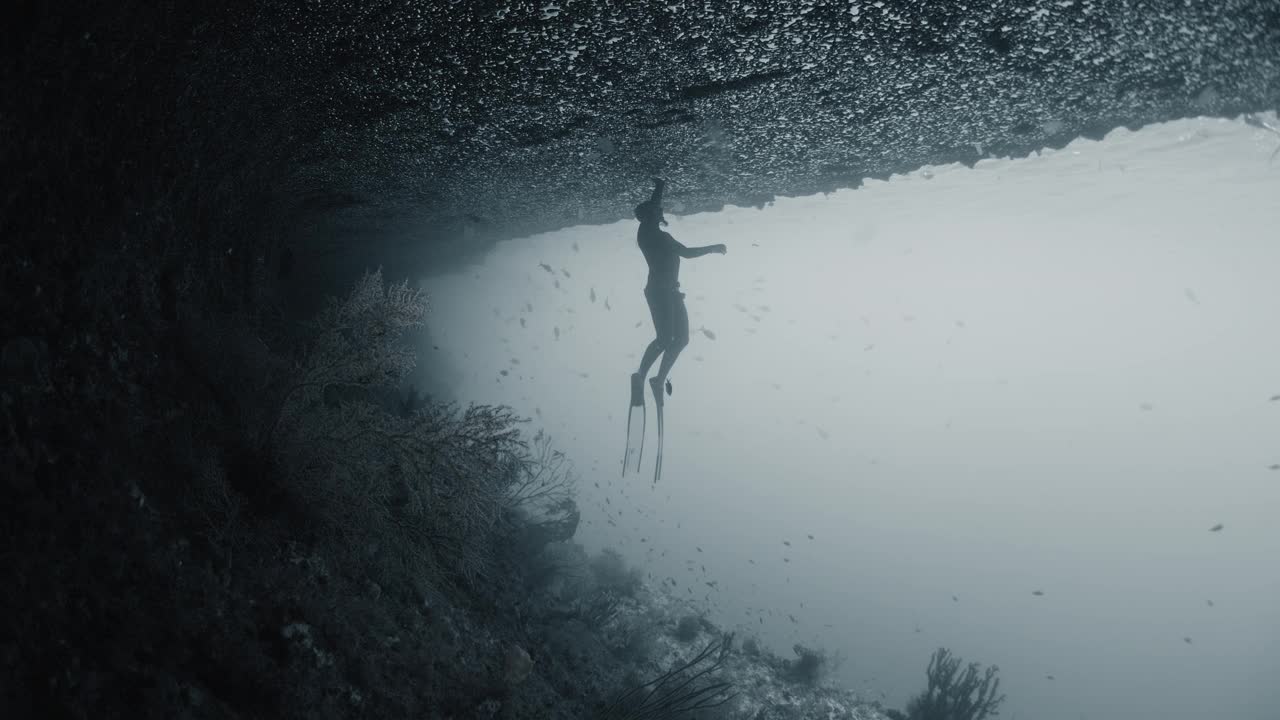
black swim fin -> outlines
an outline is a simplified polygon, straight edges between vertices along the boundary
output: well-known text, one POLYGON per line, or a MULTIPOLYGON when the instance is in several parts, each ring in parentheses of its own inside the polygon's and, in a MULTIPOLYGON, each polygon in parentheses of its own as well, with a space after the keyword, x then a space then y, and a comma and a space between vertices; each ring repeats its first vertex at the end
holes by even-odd
POLYGON ((628 414, 626 446, 624 454, 622 475, 625 476, 629 469, 634 472, 639 473, 643 449, 646 422, 643 389, 643 379, 638 373, 631 376, 631 393, 628 414))
POLYGON ((655 470, 653 483, 655 487, 661 477, 662 472, 663 454, 663 406, 659 404, 656 411, 657 415, 657 446, 655 464, 655 470))
POLYGON ((649 381, 655 398, 657 423, 658 437, 658 442, 655 463, 655 470, 653 483, 655 486, 661 477, 663 454, 663 406, 662 387, 655 377, 649 381))

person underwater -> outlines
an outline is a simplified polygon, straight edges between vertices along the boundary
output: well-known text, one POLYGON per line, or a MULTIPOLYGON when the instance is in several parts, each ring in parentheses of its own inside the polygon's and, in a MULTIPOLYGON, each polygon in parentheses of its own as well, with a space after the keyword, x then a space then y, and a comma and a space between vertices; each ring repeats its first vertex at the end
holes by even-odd
POLYGON ((645 349, 638 371, 631 376, 631 393, 627 427, 627 446, 623 461, 623 476, 630 470, 638 472, 643 452, 645 424, 644 379, 658 358, 662 358, 657 374, 649 380, 656 404, 658 440, 654 476, 655 486, 661 477, 663 449, 663 385, 670 395, 671 387, 668 376, 676 360, 689 341, 689 316, 679 284, 679 266, 682 258, 695 258, 714 253, 725 254, 728 248, 722 244, 688 248, 661 228, 666 224, 661 205, 665 182, 660 178, 653 178, 655 186, 651 198, 636 207, 635 214, 640 223, 636 239, 648 266, 648 278, 644 291, 654 325, 655 337, 645 349))
POLYGON ((681 258, 691 259, 711 254, 725 254, 728 248, 723 244, 687 248, 661 227, 667 224, 662 210, 662 197, 666 184, 662 178, 652 178, 655 185, 651 198, 635 207, 635 215, 640 224, 637 234, 637 243, 648 265, 648 279, 644 291, 655 330, 655 337, 645 349, 637 372, 631 375, 631 405, 643 405, 643 380, 659 356, 663 357, 657 373, 649 382, 658 406, 663 404, 662 388, 675 362, 689 341, 689 316, 678 281, 681 258))

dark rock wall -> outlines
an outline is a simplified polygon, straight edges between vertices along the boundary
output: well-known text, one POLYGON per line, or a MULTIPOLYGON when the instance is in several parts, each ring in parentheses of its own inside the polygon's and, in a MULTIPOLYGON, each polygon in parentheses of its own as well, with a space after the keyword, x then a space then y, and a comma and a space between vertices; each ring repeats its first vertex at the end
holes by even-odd
POLYGON ((1183 3, 1098 0, 961 3, 890 0, 882 2, 539 2, 379 3, 316 2, 282 20, 275 42, 305 63, 301 96, 323 142, 291 176, 300 187, 393 206, 462 244, 576 224, 622 219, 645 193, 648 175, 661 172, 673 181, 668 203, 678 212, 702 211, 842 188, 932 163, 973 162, 985 155, 1021 155, 1082 136, 1098 138, 1110 130, 1200 114, 1229 114, 1276 107, 1280 94, 1280 5, 1272 0, 1183 3))

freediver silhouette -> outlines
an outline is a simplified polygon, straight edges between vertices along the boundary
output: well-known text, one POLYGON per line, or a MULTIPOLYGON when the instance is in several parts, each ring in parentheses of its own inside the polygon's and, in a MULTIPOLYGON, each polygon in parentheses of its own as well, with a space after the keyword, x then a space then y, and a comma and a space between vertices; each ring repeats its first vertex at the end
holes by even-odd
POLYGON ((655 337, 645 349, 638 372, 632 374, 627 446, 623 464, 624 476, 629 466, 638 472, 643 448, 644 430, 644 379, 660 354, 662 358, 657 374, 648 381, 656 402, 658 425, 658 446, 654 483, 661 475, 663 415, 663 384, 671 391, 667 377, 676 360, 689 341, 689 317, 678 281, 680 258, 695 258, 714 253, 725 254, 728 248, 722 244, 688 248, 660 227, 667 224, 661 205, 666 182, 660 178, 652 178, 655 186, 651 198, 636 207, 635 216, 640 223, 636 239, 648 266, 648 279, 644 291, 655 329, 655 337))

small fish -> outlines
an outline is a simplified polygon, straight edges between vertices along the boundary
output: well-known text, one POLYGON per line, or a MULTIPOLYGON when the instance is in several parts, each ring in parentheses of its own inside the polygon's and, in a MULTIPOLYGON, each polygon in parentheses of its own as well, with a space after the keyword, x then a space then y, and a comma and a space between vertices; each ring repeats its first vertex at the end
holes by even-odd
POLYGON ((1037 590, 1032 592, 1033 596, 1043 596, 1046 594, 1041 590, 1037 590))
POLYGON ((665 383, 665 389, 668 396, 672 396, 673 392, 673 387, 670 379, 667 379, 665 383))
POLYGON ((822 428, 818 426, 817 431, 818 435, 824 440, 829 440, 829 434, 822 428))
POLYGON ((1268 466, 1268 470, 1276 471, 1280 470, 1280 463, 1275 463, 1277 464, 1272 464, 1268 466))
POLYGON ((1144 411, 1151 411, 1153 408, 1153 404, 1145 402, 1140 404, 1140 409, 1144 411))
POLYGON ((1210 607, 1214 607, 1214 602, 1210 599, 1206 600, 1207 606, 1210 607))
POLYGON ((1280 394, 1275 394, 1277 395, 1272 395, 1269 399, 1269 401, 1273 402, 1280 401, 1280 394))
POLYGON ((755 563, 756 562, 752 559, 748 559, 749 564, 754 565, 755 563))
POLYGON ((789 614, 788 613, 788 617, 793 623, 798 624, 797 620, 793 615, 789 614))
POLYGON ((553 330, 554 336, 557 341, 560 337, 560 330, 558 326, 555 326, 553 330))
POLYGON ((1044 676, 1047 677, 1045 678, 1051 681, 1055 680, 1055 678, 1052 674, 1044 676))
POLYGON ((529 313, 533 311, 533 307, 531 303, 527 303, 526 305, 526 309, 529 313))
POLYGON ((808 539, 813 540, 815 539, 814 535, 810 534, 807 535, 808 539))
POLYGON ((708 329, 704 327, 700 327, 699 332, 703 333, 706 338, 713 340, 717 339, 715 333, 708 329))
POLYGON ((560 289, 561 287, 559 280, 557 280, 559 279, 555 280, 553 284, 556 289, 560 289))
POLYGON ((872 350, 875 346, 874 344, 869 344, 864 347, 864 352, 872 350))
POLYGON ((590 302, 594 303, 596 300, 596 294, 594 288, 591 288, 589 294, 589 298, 590 302))
POLYGON ((642 322, 639 321, 635 323, 634 327, 637 328, 641 327, 642 322))
POLYGON ((539 267, 546 271, 548 273, 554 273, 553 268, 549 265, 545 263, 539 263, 539 267))
POLYGON ((791 545, 790 541, 785 540, 781 542, 785 545, 785 546, 790 547, 791 545))
POLYGON ((518 320, 522 328, 527 328, 526 319, 522 317, 518 320))
POLYGON ((508 371, 504 369, 499 372, 501 376, 505 377, 509 375, 508 371))
POLYGON ((604 301, 604 306, 606 310, 611 310, 611 306, 609 302, 609 299, 606 297, 604 301))
POLYGON ((789 563, 790 561, 790 559, 785 557, 783 559, 784 563, 789 563))
POLYGON ((641 543, 645 543, 647 542, 647 538, 643 537, 641 537, 640 540, 641 543))
POLYGON ((574 253, 581 251, 577 242, 573 242, 571 246, 573 251, 576 252, 574 253))
POLYGON ((1195 304, 1201 304, 1195 292, 1189 288, 1184 289, 1184 294, 1188 300, 1195 304))
POLYGON ((1192 644, 1192 639, 1189 637, 1184 637, 1183 639, 1186 644, 1192 644))
POLYGON ((1208 530, 1211 532, 1220 532, 1225 526, 1220 523, 1215 525, 1208 530))
POLYGON ((953 602, 958 602, 958 598, 956 595, 952 595, 953 602))
POLYGON ((696 546, 695 545, 695 550, 696 548, 697 552, 702 553, 703 551, 700 547, 696 546))

